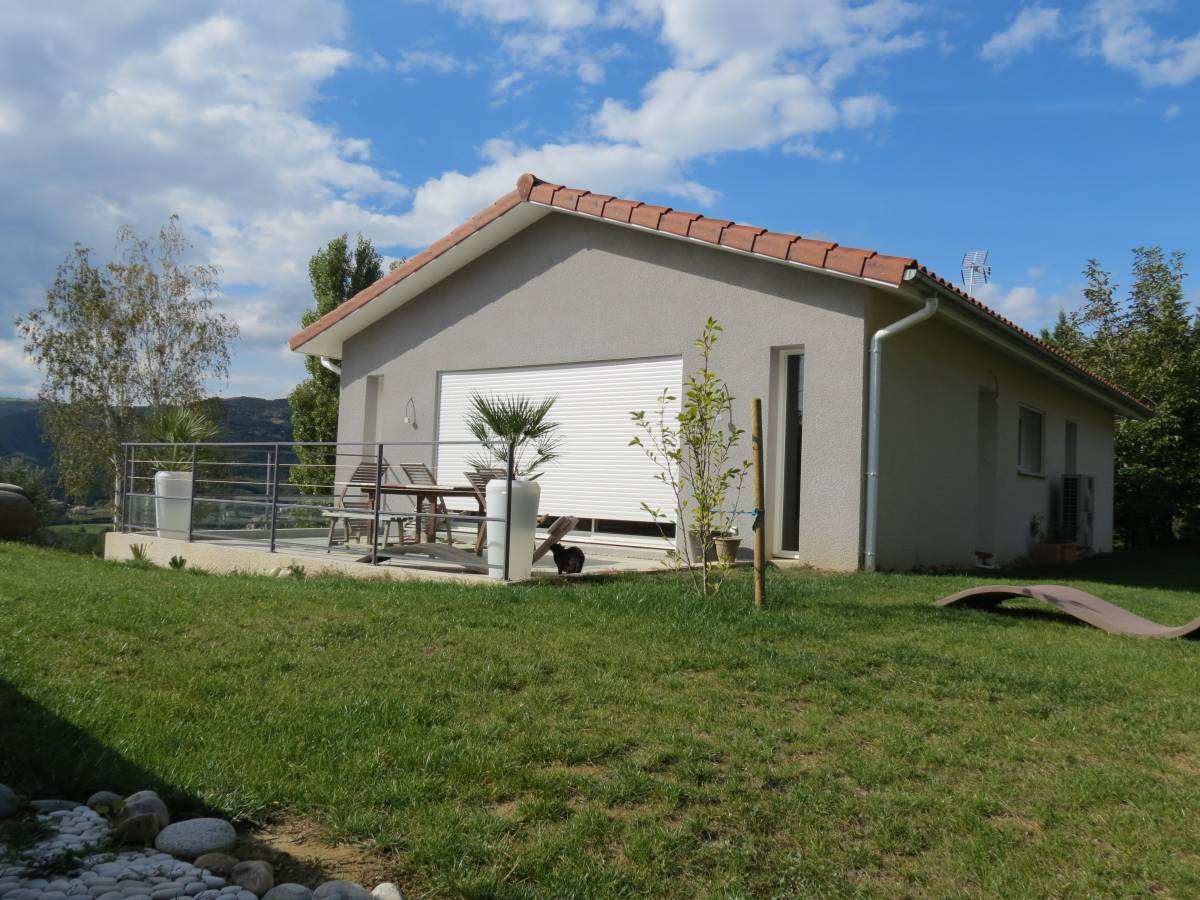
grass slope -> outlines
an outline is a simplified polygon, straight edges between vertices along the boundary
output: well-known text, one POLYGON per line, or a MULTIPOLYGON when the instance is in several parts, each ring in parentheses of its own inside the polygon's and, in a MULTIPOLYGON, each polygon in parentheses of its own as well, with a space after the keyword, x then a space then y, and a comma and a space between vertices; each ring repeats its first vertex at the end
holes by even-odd
MULTIPOLYGON (((1109 895, 1200 894, 1200 700, 1197 644, 1115 638, 1030 607, 1005 614, 931 608, 932 599, 975 582, 965 577, 772 574, 770 610, 756 615, 743 577, 707 603, 690 599, 666 576, 482 591, 435 585, 211 576, 137 568, 0 544, 0 779, 29 794, 81 796, 93 788, 160 787, 175 800, 246 818, 295 813, 317 817, 332 838, 367 842, 388 855, 387 867, 412 896, 633 896, 1109 895)), ((1200 609, 1196 560, 1165 556, 1083 563, 1057 575, 1164 622, 1184 622, 1200 609)))

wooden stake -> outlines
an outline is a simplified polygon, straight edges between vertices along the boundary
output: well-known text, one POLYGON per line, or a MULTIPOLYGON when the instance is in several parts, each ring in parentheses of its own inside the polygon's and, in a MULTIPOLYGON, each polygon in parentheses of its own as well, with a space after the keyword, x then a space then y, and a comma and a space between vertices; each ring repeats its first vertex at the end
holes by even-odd
POLYGON ((755 606, 760 609, 764 607, 766 602, 765 570, 766 564, 766 522, 764 494, 761 399, 752 399, 752 456, 755 511, 754 532, 754 560, 755 606))

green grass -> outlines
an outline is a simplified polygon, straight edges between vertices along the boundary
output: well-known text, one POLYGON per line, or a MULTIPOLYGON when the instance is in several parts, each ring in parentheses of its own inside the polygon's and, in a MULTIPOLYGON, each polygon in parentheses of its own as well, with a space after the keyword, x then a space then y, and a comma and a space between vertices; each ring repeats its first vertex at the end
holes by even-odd
MULTIPOLYGON (((1113 637, 1026 604, 1008 613, 933 609, 933 599, 979 580, 958 576, 771 574, 771 609, 756 614, 742 574, 714 601, 691 600, 668 576, 473 590, 444 585, 232 577, 140 569, 14 545, 0 547, 0 780, 29 795, 85 796, 90 789, 160 787, 177 806, 201 805, 238 818, 300 813, 318 820, 330 839, 366 842, 386 855, 392 876, 413 896, 679 897, 1135 895, 1200 893, 1200 644, 1113 637)), ((1180 623, 1200 613, 1200 566, 1194 558, 1163 555, 1092 560, 1053 574, 1163 622, 1180 623)))

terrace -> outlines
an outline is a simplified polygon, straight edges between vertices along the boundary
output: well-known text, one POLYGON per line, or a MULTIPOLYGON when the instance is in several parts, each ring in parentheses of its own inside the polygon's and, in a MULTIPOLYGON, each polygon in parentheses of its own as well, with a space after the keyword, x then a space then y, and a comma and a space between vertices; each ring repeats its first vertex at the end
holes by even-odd
MULTIPOLYGON (((119 501, 119 528, 107 538, 106 557, 125 560, 139 554, 162 566, 176 556, 212 571, 284 572, 298 569, 363 577, 421 578, 483 584, 508 582, 525 576, 517 554, 525 552, 521 534, 514 538, 508 508, 487 509, 486 484, 492 477, 504 484, 503 497, 512 498, 513 471, 489 470, 485 478, 466 461, 482 447, 471 441, 360 443, 315 442, 269 443, 126 443, 119 501)), ((605 533, 602 521, 541 509, 529 552, 544 552, 533 562, 530 577, 557 576, 557 567, 546 545, 555 537, 585 551, 584 575, 659 570, 672 542, 654 525, 625 526, 622 532, 605 533)))

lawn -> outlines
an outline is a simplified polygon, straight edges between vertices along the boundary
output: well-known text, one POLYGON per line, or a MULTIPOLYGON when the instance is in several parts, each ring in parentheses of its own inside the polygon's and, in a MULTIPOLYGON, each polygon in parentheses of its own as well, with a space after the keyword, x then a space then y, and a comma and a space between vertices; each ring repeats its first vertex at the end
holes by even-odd
MULTIPOLYGON (((252 822, 297 815, 318 823, 328 840, 364 843, 411 896, 590 897, 1200 895, 1200 643, 1115 638, 1027 604, 1010 613, 933 609, 934 598, 979 581, 963 576, 771 574, 771 609, 754 612, 747 578, 736 578, 718 600, 692 600, 666 575, 488 590, 450 586, 211 575, 138 568, 14 545, 0 546, 0 780, 28 793, 81 797, 94 788, 160 787, 177 807, 200 806, 252 822)), ((1200 561, 1182 555, 1096 559, 1053 573, 1162 622, 1181 623, 1200 613, 1200 561)))

